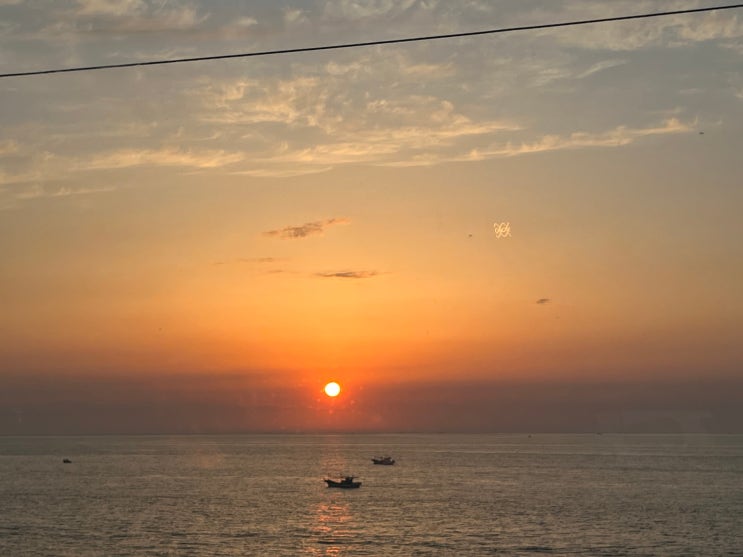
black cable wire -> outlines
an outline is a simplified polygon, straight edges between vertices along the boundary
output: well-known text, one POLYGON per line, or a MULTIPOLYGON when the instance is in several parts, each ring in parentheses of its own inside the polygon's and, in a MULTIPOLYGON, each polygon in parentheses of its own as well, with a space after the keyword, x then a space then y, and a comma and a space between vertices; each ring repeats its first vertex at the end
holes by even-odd
POLYGON ((743 4, 729 5, 623 16, 524 26, 494 29, 478 31, 374 41, 276 50, 175 59, 125 63, 43 70, 0 74, 0 78, 40 75, 47 74, 77 72, 134 67, 241 58, 342 49, 382 45, 437 40, 521 31, 534 30, 630 20, 696 13, 742 8, 743 4))

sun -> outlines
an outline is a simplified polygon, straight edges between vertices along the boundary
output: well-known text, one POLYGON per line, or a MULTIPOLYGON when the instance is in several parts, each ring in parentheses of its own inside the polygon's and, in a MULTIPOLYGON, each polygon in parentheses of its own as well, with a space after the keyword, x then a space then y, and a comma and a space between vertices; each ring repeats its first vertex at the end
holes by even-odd
POLYGON ((340 385, 336 382, 330 382, 325 385, 324 390, 325 394, 330 397, 335 397, 339 395, 341 391, 340 385))

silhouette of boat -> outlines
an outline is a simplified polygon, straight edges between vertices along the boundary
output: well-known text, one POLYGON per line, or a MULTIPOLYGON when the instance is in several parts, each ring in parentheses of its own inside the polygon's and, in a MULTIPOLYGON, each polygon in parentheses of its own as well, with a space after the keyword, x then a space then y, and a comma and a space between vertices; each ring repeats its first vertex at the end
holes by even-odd
POLYGON ((349 489, 354 488, 358 488, 362 485, 360 481, 354 481, 354 476, 346 476, 339 480, 325 479, 324 480, 329 488, 331 487, 349 489))
POLYGON ((381 457, 376 457, 372 458, 372 460, 373 464, 378 465, 391 465, 395 464, 395 460, 393 459, 389 456, 383 456, 381 457))
POLYGON ((63 461, 63 463, 68 464, 72 462, 70 459, 66 458, 64 458, 63 461))

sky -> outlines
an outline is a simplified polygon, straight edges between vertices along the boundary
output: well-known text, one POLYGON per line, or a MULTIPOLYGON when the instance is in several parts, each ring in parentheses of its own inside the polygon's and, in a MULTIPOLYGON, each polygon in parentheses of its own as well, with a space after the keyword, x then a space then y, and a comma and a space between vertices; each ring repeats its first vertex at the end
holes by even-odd
MULTIPOLYGON (((0 79, 0 434, 177 433, 353 431, 743 432, 743 158, 743 10, 736 10, 360 48, 0 79), (330 400, 321 390, 330 379, 342 384, 342 395, 330 400)), ((181 0, 0 0, 0 73, 220 55, 465 32, 729 4, 690 0, 309 0, 201 1, 181 0)))

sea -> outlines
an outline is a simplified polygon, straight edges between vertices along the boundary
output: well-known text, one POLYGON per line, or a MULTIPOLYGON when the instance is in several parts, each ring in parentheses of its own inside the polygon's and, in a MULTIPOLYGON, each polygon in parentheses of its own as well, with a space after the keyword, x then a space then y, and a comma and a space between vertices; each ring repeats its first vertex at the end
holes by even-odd
POLYGON ((668 556, 743 555, 743 435, 495 434, 283 435, 0 437, 0 556, 278 556, 513 555, 668 556), (362 484, 359 489, 328 488, 322 479, 353 474, 362 484), (370 458, 389 454, 397 462, 391 466, 373 465, 370 458))

